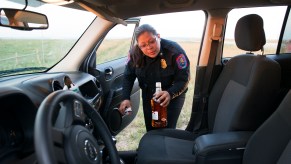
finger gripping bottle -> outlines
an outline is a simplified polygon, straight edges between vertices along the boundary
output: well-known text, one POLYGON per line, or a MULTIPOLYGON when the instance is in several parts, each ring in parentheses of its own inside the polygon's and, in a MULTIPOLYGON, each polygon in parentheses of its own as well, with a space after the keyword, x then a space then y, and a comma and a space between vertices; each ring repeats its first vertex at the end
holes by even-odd
MULTIPOLYGON (((153 98, 151 100, 152 116, 152 127, 161 128, 163 128, 167 126, 167 109, 166 107, 162 107, 157 99, 153 98)), ((161 82, 156 82, 156 93, 162 91, 161 86, 161 82)))

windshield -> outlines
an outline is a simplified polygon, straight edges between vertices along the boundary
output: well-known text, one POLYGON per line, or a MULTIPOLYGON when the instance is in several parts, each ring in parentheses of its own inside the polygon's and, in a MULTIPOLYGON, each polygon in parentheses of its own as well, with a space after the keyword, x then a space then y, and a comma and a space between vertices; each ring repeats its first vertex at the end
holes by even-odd
MULTIPOLYGON (((49 4, 45 4, 38 1, 29 1, 29 6, 25 9, 44 14, 48 17, 49 28, 45 30, 39 30, 25 31, 4 27, 0 27, 0 70, 0 76, 4 76, 27 73, 38 72, 42 72, 53 66, 63 58, 67 54, 78 39, 88 27, 95 17, 95 15, 89 12, 73 9, 65 8, 60 6, 49 4)), ((1 0, 0 8, 13 8, 20 9, 24 8, 25 0, 1 0)))

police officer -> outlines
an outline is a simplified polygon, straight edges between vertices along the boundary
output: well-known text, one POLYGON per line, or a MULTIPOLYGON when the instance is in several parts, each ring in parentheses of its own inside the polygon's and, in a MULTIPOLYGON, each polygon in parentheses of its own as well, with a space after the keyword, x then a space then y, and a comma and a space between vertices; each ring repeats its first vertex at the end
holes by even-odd
POLYGON ((145 123, 147 131, 154 129, 151 125, 152 115, 150 101, 153 97, 159 100, 162 106, 167 106, 167 122, 168 120, 167 128, 176 128, 176 124, 185 100, 185 94, 190 77, 189 62, 184 50, 176 43, 172 41, 160 38, 160 36, 153 27, 147 24, 144 24, 136 29, 135 36, 138 44, 129 51, 129 59, 124 73, 123 90, 123 101, 118 110, 123 114, 126 108, 131 107, 130 96, 133 84, 136 78, 138 79, 139 85, 142 90, 143 107, 145 123), (156 82, 161 82, 162 86, 162 91, 156 94, 155 93, 155 86, 156 82))

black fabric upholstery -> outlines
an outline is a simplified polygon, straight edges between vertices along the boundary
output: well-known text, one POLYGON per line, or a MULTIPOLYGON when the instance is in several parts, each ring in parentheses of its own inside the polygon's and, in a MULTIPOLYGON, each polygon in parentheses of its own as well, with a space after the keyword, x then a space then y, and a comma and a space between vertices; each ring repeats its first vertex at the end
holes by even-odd
POLYGON ((235 31, 235 40, 237 47, 243 50, 250 51, 257 51, 262 49, 266 42, 265 37, 265 35, 263 27, 263 20, 260 16, 255 14, 250 14, 252 15, 247 15, 239 19, 236 26, 235 31))
MULTIPOLYGON (((209 130, 216 133, 220 132, 235 131, 251 131, 256 129, 273 111, 272 101, 280 87, 280 82, 281 74, 280 65, 275 61, 263 56, 258 56, 250 54, 235 56, 226 64, 211 91, 208 104, 208 118, 209 130)), ((140 142, 138 150, 137 163, 194 163, 194 157, 191 150, 194 144, 194 139, 199 135, 180 130, 163 129, 165 130, 159 130, 151 131, 144 135, 140 142)), ((264 35, 263 29, 257 31, 252 28, 260 29, 263 23, 254 15, 250 15, 242 18, 239 22, 236 33, 242 32, 234 37, 242 37, 241 40, 249 43, 240 47, 246 47, 245 51, 255 50, 257 46, 261 48, 265 44, 264 35), (250 36, 245 37, 241 35, 253 35, 255 30, 256 37, 250 36)), ((236 39, 240 45, 240 39, 236 39)))
POLYGON ((142 164, 174 164, 181 163, 185 164, 189 163, 193 163, 195 157, 192 153, 193 151, 193 142, 197 136, 193 133, 186 131, 182 130, 166 129, 156 130, 150 131, 144 136, 142 138, 139 144, 137 163, 142 164))
POLYGON ((174 138, 188 140, 192 141, 198 136, 195 134, 184 130, 176 129, 162 129, 158 130, 155 130, 147 132, 148 135, 162 135, 168 137, 172 137, 174 138))
POLYGON ((261 55, 258 56, 250 54, 235 56, 227 63, 216 82, 210 94, 208 108, 208 120, 209 128, 215 132, 242 130, 254 130, 273 112, 274 108, 272 105, 274 96, 278 91, 280 87, 281 70, 279 64, 271 59, 261 55))
POLYGON ((281 155, 277 163, 280 164, 287 164, 291 163, 291 154, 290 156, 291 152, 291 140, 289 140, 289 142, 281 155))
POLYGON ((291 143, 290 145, 291 137, 291 93, 290 90, 278 108, 273 114, 254 134, 251 138, 247 145, 244 155, 243 162, 245 164, 251 164, 260 163, 264 164, 285 163, 283 164, 291 163, 291 143))
POLYGON ((276 55, 278 54, 272 55, 268 55, 268 58, 270 58, 276 61, 280 64, 282 73, 280 74, 282 75, 281 82, 281 87, 286 88, 291 88, 291 53, 287 53, 289 54, 284 54, 276 55))

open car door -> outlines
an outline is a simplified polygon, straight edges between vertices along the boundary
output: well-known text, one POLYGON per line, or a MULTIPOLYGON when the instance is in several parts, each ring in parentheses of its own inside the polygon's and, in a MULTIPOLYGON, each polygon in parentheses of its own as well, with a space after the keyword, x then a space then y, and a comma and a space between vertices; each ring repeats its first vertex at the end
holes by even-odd
POLYGON ((127 63, 129 50, 132 45, 135 44, 134 33, 135 29, 139 24, 139 18, 133 18, 126 20, 127 26, 122 25, 118 24, 111 29, 100 43, 96 47, 96 69, 90 71, 90 74, 94 75, 101 86, 103 93, 103 99, 100 111, 101 115, 105 121, 109 129, 113 135, 117 135, 118 133, 132 122, 138 112, 140 100, 140 90, 137 79, 132 89, 131 96, 132 110, 131 114, 122 116, 117 109, 122 101, 122 86, 124 75, 124 70, 127 63))

